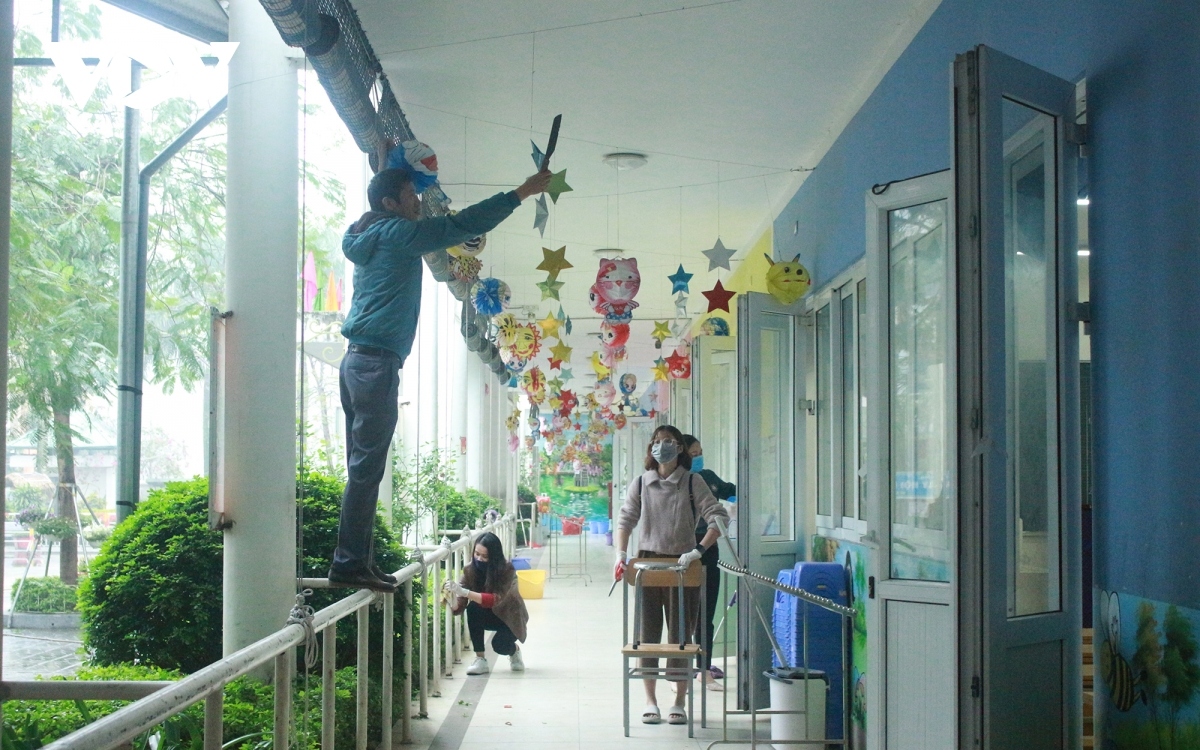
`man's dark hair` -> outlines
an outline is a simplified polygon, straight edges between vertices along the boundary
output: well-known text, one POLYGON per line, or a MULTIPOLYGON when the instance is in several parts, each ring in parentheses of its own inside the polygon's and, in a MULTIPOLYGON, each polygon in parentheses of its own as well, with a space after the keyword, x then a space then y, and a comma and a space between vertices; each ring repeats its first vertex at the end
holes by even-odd
POLYGON ((384 211, 383 199, 388 197, 398 201, 402 187, 412 181, 405 170, 397 168, 381 170, 371 179, 367 191, 368 202, 372 211, 384 211))

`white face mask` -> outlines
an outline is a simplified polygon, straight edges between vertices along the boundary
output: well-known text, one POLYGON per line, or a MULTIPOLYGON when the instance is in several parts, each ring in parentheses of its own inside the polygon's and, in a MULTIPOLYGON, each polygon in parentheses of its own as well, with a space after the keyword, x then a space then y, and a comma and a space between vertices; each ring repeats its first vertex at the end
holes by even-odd
POLYGON ((651 447, 651 455, 658 463, 663 464, 668 463, 675 459, 679 454, 679 445, 673 440, 655 441, 651 447))

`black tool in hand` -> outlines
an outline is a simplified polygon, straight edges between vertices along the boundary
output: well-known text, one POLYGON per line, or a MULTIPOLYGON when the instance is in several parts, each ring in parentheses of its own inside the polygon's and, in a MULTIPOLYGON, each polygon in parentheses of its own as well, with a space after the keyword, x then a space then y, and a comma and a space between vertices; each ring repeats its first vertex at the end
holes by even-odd
POLYGON ((560 114, 555 116, 553 123, 546 150, 541 163, 540 170, 545 171, 548 167, 551 156, 555 149, 561 123, 562 115, 560 114))

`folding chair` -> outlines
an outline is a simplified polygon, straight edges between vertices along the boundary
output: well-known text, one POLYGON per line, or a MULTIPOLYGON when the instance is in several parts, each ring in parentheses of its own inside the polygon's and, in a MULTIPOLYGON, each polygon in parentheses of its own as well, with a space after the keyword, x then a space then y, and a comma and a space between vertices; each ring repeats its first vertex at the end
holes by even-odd
MULTIPOLYGON (((685 606, 684 588, 697 588, 699 592, 698 618, 701 625, 700 640, 702 644, 706 636, 704 567, 698 560, 685 569, 668 559, 658 558, 637 558, 629 561, 624 574, 623 599, 623 670, 624 736, 629 738, 630 722, 630 680, 636 678, 678 676, 682 670, 687 673, 688 689, 687 722, 689 739, 694 737, 694 719, 693 715, 695 679, 701 670, 702 645, 690 642, 685 606), (643 606, 643 592, 644 588, 671 588, 676 590, 678 598, 678 643, 646 643, 641 641, 640 625, 643 606), (642 667, 638 661, 631 667, 630 660, 639 658, 684 659, 689 663, 684 669, 670 668, 661 660, 658 667, 642 667), (634 595, 633 627, 636 631, 631 635, 629 600, 631 587, 634 595)), ((707 691, 701 689, 701 726, 706 728, 707 691)))

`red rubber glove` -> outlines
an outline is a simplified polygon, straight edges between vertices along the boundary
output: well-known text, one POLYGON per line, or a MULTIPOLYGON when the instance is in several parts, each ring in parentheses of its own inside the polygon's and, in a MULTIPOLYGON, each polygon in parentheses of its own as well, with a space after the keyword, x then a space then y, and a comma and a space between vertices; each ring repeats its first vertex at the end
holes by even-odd
POLYGON ((614 580, 622 580, 624 576, 627 565, 626 561, 623 556, 618 555, 613 571, 614 573, 614 580))

